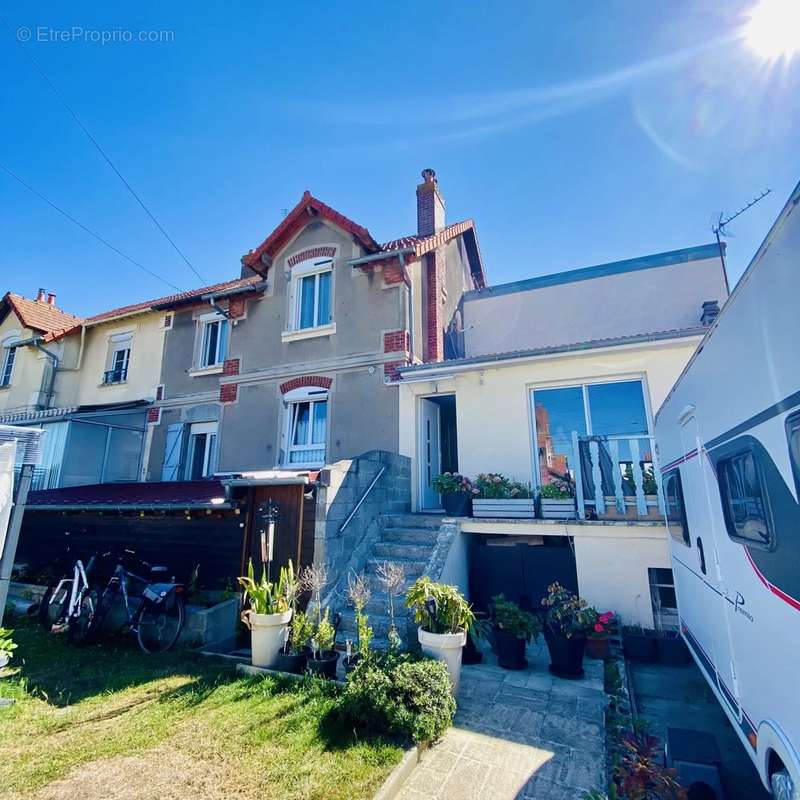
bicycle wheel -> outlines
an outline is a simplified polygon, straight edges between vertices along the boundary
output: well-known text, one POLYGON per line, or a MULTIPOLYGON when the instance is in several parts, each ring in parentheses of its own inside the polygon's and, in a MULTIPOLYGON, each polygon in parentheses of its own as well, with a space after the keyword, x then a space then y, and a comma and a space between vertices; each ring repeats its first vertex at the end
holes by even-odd
POLYGON ((67 615, 72 584, 55 581, 46 590, 40 602, 37 614, 38 621, 42 628, 49 632, 57 621, 67 615), (61 583, 61 586, 55 599, 54 594, 61 583))
POLYGON ((143 599, 143 605, 138 623, 138 641, 142 650, 147 653, 155 653, 167 651, 174 645, 178 638, 184 623, 185 615, 184 603, 182 597, 176 595, 167 603, 156 605, 143 599))
POLYGON ((68 639, 70 643, 79 646, 90 643, 97 640, 114 599, 114 593, 110 591, 104 591, 101 595, 96 588, 89 588, 84 594, 77 614, 70 618, 68 632, 68 639))

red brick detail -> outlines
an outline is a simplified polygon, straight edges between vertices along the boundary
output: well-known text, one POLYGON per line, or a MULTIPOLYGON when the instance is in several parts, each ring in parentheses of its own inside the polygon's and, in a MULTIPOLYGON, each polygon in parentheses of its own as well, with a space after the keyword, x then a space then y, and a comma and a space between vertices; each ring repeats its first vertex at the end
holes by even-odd
POLYGON ((398 330, 384 333, 384 353, 401 352, 408 352, 410 348, 410 339, 408 330, 398 330))
POLYGON ((389 285, 393 285, 401 283, 404 281, 403 270, 398 260, 398 262, 386 264, 383 268, 383 278, 385 283, 389 285))
POLYGON ((228 312, 231 319, 241 318, 245 315, 246 307, 246 301, 245 297, 234 296, 230 298, 228 305, 228 312))
POLYGON ((238 389, 238 384, 232 383, 234 384, 225 384, 220 387, 220 403, 231 403, 237 401, 238 389))
POLYGON ((224 361, 222 375, 227 376, 238 375, 240 371, 240 358, 235 358, 233 359, 229 359, 224 361))
POLYGON ((439 266, 441 259, 435 251, 425 256, 426 295, 425 300, 426 326, 426 361, 433 362, 443 360, 443 327, 440 319, 441 311, 441 303, 440 299, 443 282, 439 266))
POLYGON ((336 251, 336 247, 323 246, 304 250, 290 257, 287 262, 288 266, 290 267, 307 260, 314 258, 331 258, 335 257, 336 251))
POLYGON ((408 364, 408 360, 403 360, 384 362, 384 376, 392 380, 399 380, 400 376, 398 369, 408 364))
POLYGON ((329 389, 332 383, 332 379, 324 376, 319 376, 307 375, 294 378, 280 385, 280 390, 283 395, 295 389, 306 387, 317 387, 329 389))
POLYGON ((161 409, 157 407, 148 409, 147 416, 147 424, 160 424, 161 409))

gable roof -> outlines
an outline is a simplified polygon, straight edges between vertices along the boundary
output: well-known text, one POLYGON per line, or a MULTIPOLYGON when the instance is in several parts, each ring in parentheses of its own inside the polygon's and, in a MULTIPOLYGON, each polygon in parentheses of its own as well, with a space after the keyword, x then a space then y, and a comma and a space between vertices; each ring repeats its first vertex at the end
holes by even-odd
POLYGON ((84 322, 81 318, 64 311, 46 301, 36 300, 30 300, 20 295, 8 291, 1 301, 0 314, 0 319, 5 317, 8 312, 12 311, 16 314, 23 326, 43 334, 49 339, 55 338, 67 331, 73 330, 84 322))
POLYGON ((317 216, 328 220, 349 233, 369 252, 376 252, 381 248, 366 228, 359 225, 311 195, 309 191, 305 191, 300 201, 258 247, 242 257, 243 265, 263 274, 268 266, 269 262, 289 239, 303 227, 309 216, 313 217, 317 216), (267 259, 267 266, 263 263, 267 259))

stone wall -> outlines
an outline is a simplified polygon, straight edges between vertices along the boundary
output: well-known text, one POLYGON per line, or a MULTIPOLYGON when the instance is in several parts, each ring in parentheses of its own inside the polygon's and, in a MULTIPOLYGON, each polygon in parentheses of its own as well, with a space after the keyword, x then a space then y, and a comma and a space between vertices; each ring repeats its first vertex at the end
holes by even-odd
POLYGON ((349 569, 360 569, 372 544, 380 533, 379 515, 383 513, 405 513, 411 510, 411 471, 409 458, 381 450, 372 450, 354 459, 342 460, 326 466, 320 473, 316 510, 314 564, 327 566, 329 575, 328 594, 339 592, 349 569), (382 468, 386 468, 343 532, 339 530, 382 468))

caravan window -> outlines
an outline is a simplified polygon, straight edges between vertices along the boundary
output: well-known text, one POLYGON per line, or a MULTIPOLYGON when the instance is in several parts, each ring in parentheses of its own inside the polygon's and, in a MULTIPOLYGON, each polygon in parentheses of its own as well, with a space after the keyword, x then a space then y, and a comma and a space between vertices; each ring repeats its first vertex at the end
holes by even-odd
POLYGON ((791 464, 794 476, 796 489, 800 498, 800 413, 796 413, 786 419, 786 428, 791 464))
POLYGON ((772 549, 774 542, 769 510, 762 473, 754 454, 750 449, 717 461, 717 465, 720 491, 727 530, 731 539, 764 549, 772 549))
POLYGON ((680 472, 678 468, 666 473, 663 479, 664 494, 666 509, 667 525, 670 535, 677 541, 690 546, 691 542, 686 515, 680 472))

